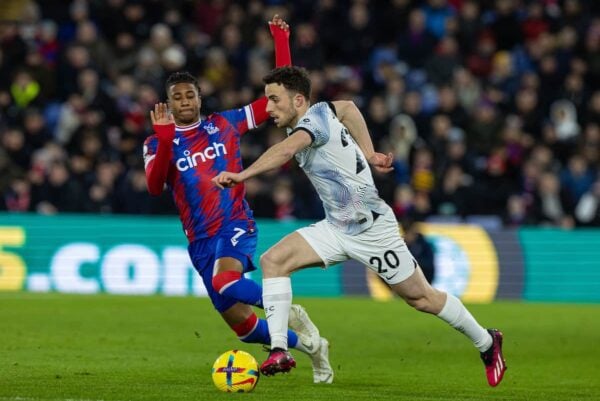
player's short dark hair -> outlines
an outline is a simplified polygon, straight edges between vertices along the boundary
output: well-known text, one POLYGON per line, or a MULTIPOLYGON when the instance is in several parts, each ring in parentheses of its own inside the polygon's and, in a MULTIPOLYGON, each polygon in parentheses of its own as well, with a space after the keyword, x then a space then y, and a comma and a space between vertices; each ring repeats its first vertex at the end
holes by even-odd
POLYGON ((305 98, 310 99, 311 87, 311 82, 307 70, 303 68, 294 66, 289 66, 285 67, 280 67, 273 70, 263 78, 263 83, 268 84, 275 83, 283 85, 286 89, 297 92, 304 96, 305 98))
POLYGON ((175 72, 170 75, 167 80, 165 85, 165 89, 169 94, 169 88, 173 85, 180 83, 189 83, 193 85, 198 91, 200 94, 200 88, 197 79, 188 72, 184 71, 185 72, 175 72))

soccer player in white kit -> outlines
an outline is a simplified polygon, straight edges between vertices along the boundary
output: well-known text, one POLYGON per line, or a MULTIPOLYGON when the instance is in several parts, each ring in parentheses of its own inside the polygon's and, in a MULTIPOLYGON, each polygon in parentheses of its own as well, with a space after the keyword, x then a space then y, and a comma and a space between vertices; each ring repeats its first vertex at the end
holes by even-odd
MULTIPOLYGON (((310 106, 310 80, 305 70, 297 67, 282 67, 274 70, 264 78, 266 95, 268 99, 267 110, 277 126, 287 128, 288 138, 270 148, 251 165, 240 173, 222 172, 212 180, 219 188, 231 187, 261 173, 280 167, 294 156, 313 184, 323 203, 326 218, 316 224, 299 229, 285 237, 262 255, 260 261, 263 272, 263 302, 271 339, 271 351, 268 358, 261 366, 261 372, 266 375, 289 371, 297 364, 287 349, 287 322, 292 299, 290 274, 299 269, 312 266, 327 266, 352 259, 362 262, 390 285, 391 289, 415 309, 435 315, 468 337, 479 350, 486 369, 487 382, 494 387, 502 380, 506 367, 502 352, 503 333, 495 329, 483 329, 458 298, 430 286, 400 235, 398 225, 392 210, 378 195, 369 165, 382 172, 392 171, 392 156, 375 152, 364 119, 352 101, 320 102, 310 106)), ((328 365, 313 369, 323 375, 321 382, 331 382, 334 378, 332 368, 328 365)), ((314 333, 312 340, 325 354, 328 344, 321 339, 316 327, 310 326, 314 333)))

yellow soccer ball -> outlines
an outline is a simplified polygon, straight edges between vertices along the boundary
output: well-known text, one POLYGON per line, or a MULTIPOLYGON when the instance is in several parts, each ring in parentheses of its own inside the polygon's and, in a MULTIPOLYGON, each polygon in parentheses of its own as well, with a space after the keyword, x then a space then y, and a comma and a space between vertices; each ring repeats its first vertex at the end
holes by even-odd
POLYGON ((254 357, 246 352, 238 350, 230 350, 219 356, 213 365, 212 372, 212 378, 215 385, 218 389, 224 392, 251 392, 255 387, 259 379, 259 371, 258 364, 254 357))

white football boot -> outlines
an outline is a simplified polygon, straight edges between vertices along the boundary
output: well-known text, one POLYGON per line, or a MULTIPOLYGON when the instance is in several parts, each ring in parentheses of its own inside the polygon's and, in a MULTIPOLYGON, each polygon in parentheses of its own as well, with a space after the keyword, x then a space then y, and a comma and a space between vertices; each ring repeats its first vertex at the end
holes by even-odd
POLYGON ((329 344, 326 338, 321 337, 318 328, 311 320, 303 307, 294 303, 290 309, 289 319, 288 323, 290 328, 296 332, 303 346, 309 351, 309 355, 312 361, 313 375, 313 379, 314 383, 325 383, 329 384, 333 382, 334 373, 329 362, 329 344))

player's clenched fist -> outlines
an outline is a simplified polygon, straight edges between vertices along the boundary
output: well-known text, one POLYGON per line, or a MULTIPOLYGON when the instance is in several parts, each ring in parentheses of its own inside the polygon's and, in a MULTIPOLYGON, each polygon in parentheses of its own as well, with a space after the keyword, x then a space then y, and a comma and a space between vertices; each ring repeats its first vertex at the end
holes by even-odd
POLYGON ((289 25, 281 18, 280 18, 278 14, 275 14, 273 18, 269 23, 269 27, 272 35, 274 36, 279 32, 281 32, 285 34, 288 39, 290 34, 289 29, 289 25))
POLYGON ((175 133, 175 124, 173 116, 169 111, 166 103, 156 103, 153 110, 150 111, 151 122, 152 122, 154 131, 160 141, 165 141, 169 142, 173 140, 175 133))
POLYGON ((240 174, 231 172, 223 171, 216 176, 211 180, 216 186, 222 189, 226 188, 230 188, 243 181, 240 174))

